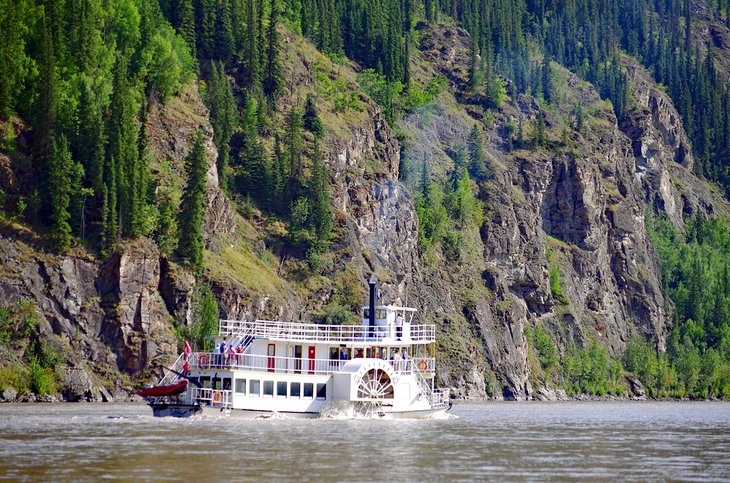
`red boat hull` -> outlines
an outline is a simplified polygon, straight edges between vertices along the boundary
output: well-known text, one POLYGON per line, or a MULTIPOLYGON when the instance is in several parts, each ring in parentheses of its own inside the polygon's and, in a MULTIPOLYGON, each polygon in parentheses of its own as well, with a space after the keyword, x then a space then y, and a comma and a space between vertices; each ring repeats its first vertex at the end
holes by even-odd
POLYGON ((188 383, 188 379, 181 379, 181 380, 173 384, 152 387, 139 390, 136 394, 142 397, 149 397, 172 396, 178 395, 182 393, 186 390, 188 383))

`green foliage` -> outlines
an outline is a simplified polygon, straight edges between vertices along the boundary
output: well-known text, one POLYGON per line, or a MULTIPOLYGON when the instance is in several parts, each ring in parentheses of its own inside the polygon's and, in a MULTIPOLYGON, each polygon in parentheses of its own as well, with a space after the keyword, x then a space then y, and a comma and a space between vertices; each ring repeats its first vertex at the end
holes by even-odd
POLYGON ((142 52, 143 62, 146 67, 149 86, 154 89, 163 101, 177 93, 182 85, 191 80, 196 70, 195 62, 184 39, 175 33, 169 25, 163 25, 154 34, 142 52))
POLYGON ((593 339, 586 347, 578 347, 573 344, 570 345, 561 365, 563 384, 568 394, 586 394, 602 396, 608 394, 619 394, 624 393, 620 383, 623 370, 620 362, 610 359, 606 348, 593 339))
MULTIPOLYGON (((211 63, 210 76, 206 92, 206 103, 210 111, 210 119, 214 132, 213 140, 218 152, 217 165, 219 180, 219 185, 225 188, 227 184, 227 179, 230 151, 229 143, 234 133, 238 120, 237 106, 232 91, 230 83, 225 73, 224 66, 218 62, 211 63)), ((254 139, 256 134, 256 121, 255 116, 253 120, 248 118, 245 122, 252 122, 251 126, 244 125, 244 130, 248 133, 253 132, 254 139)), ((253 109, 253 113, 248 113, 249 117, 255 115, 256 103, 250 98, 251 105, 246 109, 253 109)))
POLYGON ((633 336, 627 343, 624 354, 623 361, 624 366, 627 371, 634 374, 646 387, 653 388, 656 383, 658 368, 658 358, 655 350, 648 344, 646 340, 637 336, 633 336))
MULTIPOLYGON (((668 392, 679 397, 730 397, 730 254, 730 235, 726 222, 718 218, 705 220, 698 217, 686 219, 686 235, 676 232, 668 220, 647 213, 646 225, 649 236, 661 259, 664 288, 675 305, 674 325, 667 344, 668 363, 658 362, 659 368, 656 377, 652 373, 642 374, 647 380, 642 382, 651 387, 654 392, 668 392)), ((632 355, 636 350, 632 346, 632 355)))
POLYGON ((343 325, 352 324, 354 319, 356 318, 350 308, 337 302, 330 302, 325 308, 322 318, 323 323, 331 325, 343 325))
POLYGON ((38 316, 36 307, 34 303, 28 300, 23 300, 9 306, 0 305, 0 344, 7 344, 14 340, 24 339, 30 336, 34 331, 38 322, 38 316))
POLYGON ((26 80, 31 74, 35 66, 35 62, 26 52, 27 36, 35 26, 36 15, 36 8, 33 2, 29 0, 0 0, 0 60, 4 73, 0 77, 0 118, 7 118, 13 109, 14 102, 20 93, 26 80))
POLYGON ((491 174, 491 167, 488 162, 484 150, 484 145, 483 136, 480 128, 475 124, 472 128, 468 140, 467 148, 469 155, 469 166, 468 170, 470 175, 479 180, 487 179, 491 174))
POLYGON ((177 252, 179 256, 189 264, 197 274, 203 273, 203 242, 204 200, 207 166, 204 149, 202 132, 198 131, 191 152, 186 159, 187 182, 183 193, 178 220, 180 234, 177 252))
POLYGON ((486 84, 486 98, 491 107, 500 108, 504 105, 507 94, 505 82, 496 75, 491 75, 486 84))
POLYGON ((71 157, 65 137, 61 136, 54 144, 53 154, 51 158, 51 165, 49 169, 49 176, 55 181, 49 186, 52 212, 51 216, 52 226, 52 237, 56 251, 63 252, 69 249, 71 244, 71 232, 69 206, 73 187, 72 186, 73 177, 69 176, 75 165, 71 157))
POLYGON ((426 252, 436 243, 440 242, 446 233, 447 229, 448 214, 444 204, 444 197, 442 189, 436 183, 427 183, 425 190, 418 194, 415 201, 416 212, 419 222, 418 241, 422 251, 426 252))
POLYGON ((36 356, 31 356, 29 360, 29 366, 30 388, 32 392, 38 395, 44 395, 56 393, 55 377, 52 369, 43 367, 36 356))
POLYGON ((304 109, 303 120, 303 128, 311 132, 317 137, 322 137, 324 134, 324 128, 319 116, 314 100, 314 98, 311 94, 307 96, 304 109))
POLYGON ((545 147, 547 144, 547 139, 545 119, 544 113, 540 110, 537 115, 535 126, 534 145, 538 147, 545 147))
POLYGON ((560 267, 557 261, 554 257, 554 253, 550 248, 546 248, 547 259, 549 267, 549 283, 552 296, 561 304, 566 305, 570 303, 569 299, 564 294, 562 290, 560 272, 560 267))
POLYGON ((213 337, 218 333, 219 319, 219 308, 215 297, 209 285, 205 284, 197 284, 193 296, 193 300, 192 323, 190 327, 190 341, 194 348, 198 349, 202 349, 206 348, 205 341, 213 337))
POLYGON ((458 178, 454 180, 453 191, 447 201, 451 218, 456 222, 456 226, 461 229, 469 227, 480 227, 483 220, 483 214, 480 203, 473 194, 472 187, 472 183, 466 168, 463 168, 458 178))
POLYGON ((534 347, 538 354, 538 356, 542 369, 546 372, 547 376, 546 379, 549 379, 549 375, 554 368, 559 364, 559 354, 556 346, 549 334, 544 329, 541 325, 536 325, 533 334, 533 341, 534 347))
POLYGON ((378 104, 382 107, 386 118, 391 123, 397 122, 405 112, 410 112, 433 103, 441 94, 448 84, 446 78, 441 75, 432 77, 424 87, 415 83, 407 85, 397 81, 392 81, 386 76, 372 69, 367 69, 358 74, 358 83, 367 94, 378 104))

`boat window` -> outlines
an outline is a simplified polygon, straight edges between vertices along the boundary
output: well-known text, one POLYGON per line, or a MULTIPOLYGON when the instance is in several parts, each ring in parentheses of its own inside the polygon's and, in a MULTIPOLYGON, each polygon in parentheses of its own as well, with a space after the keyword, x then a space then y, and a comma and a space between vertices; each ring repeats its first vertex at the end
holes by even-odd
POLYGON ((375 316, 376 314, 376 319, 385 319, 386 317, 386 311, 381 309, 376 309, 375 316))
POLYGON ((213 388, 217 390, 218 390, 222 389, 221 384, 221 380, 220 378, 216 378, 214 379, 213 380, 213 388))
POLYGON ((250 380, 249 383, 249 397, 259 397, 260 393, 260 380, 250 380))
POLYGON ((246 394, 246 379, 237 379, 235 382, 235 392, 237 393, 246 394))
POLYGON ((209 388, 211 387, 210 382, 210 378, 209 376, 205 376, 200 378, 200 382, 203 388, 209 388))
POLYGON ((304 398, 307 398, 312 399, 313 397, 313 392, 314 386, 313 388, 313 383, 304 383, 304 398))
POLYGON ((301 383, 299 382, 292 382, 290 385, 290 397, 295 398, 299 398, 301 395, 301 383))
POLYGON ((277 381, 276 388, 276 396, 279 397, 286 397, 287 395, 287 383, 284 381, 277 381))
POLYGON ((325 400, 326 398, 326 384, 324 383, 318 383, 317 386, 317 399, 320 400, 325 400))
POLYGON ((273 397, 274 387, 273 381, 264 381, 263 394, 264 397, 273 397))
POLYGON ((339 358, 339 347, 330 347, 329 350, 329 356, 330 360, 338 360, 339 358))
POLYGON ((231 378, 224 378, 223 381, 223 390, 231 390, 231 378))

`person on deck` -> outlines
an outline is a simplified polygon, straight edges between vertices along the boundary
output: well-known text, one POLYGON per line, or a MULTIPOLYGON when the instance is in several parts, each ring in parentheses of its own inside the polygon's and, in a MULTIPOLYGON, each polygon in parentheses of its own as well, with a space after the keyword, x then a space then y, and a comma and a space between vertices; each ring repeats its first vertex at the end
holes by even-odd
POLYGON ((402 338, 403 320, 404 320, 401 314, 399 312, 396 317, 396 337, 398 341, 402 338))
POLYGON ((225 352, 226 343, 224 341, 220 344, 218 352, 219 353, 216 357, 216 366, 221 367, 223 363, 225 352))

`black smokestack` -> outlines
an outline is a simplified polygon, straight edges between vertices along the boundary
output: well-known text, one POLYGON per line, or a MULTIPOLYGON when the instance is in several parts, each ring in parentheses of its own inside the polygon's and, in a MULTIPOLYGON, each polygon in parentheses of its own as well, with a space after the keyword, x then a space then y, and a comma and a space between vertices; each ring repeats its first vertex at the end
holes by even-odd
MULTIPOLYGON (((375 307, 376 291, 377 277, 373 274, 369 280, 369 327, 375 327, 375 307)), ((372 333, 372 328, 370 332, 372 333)))

